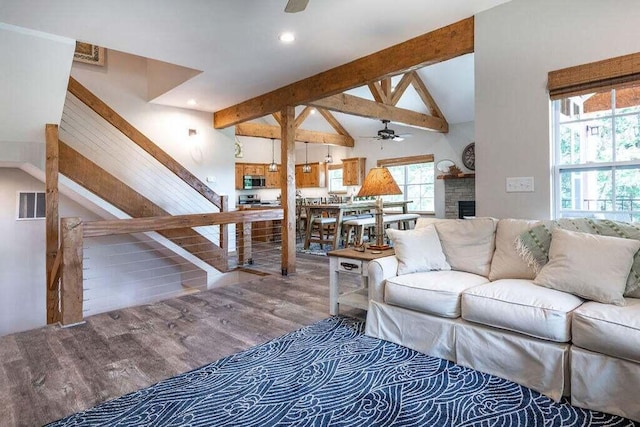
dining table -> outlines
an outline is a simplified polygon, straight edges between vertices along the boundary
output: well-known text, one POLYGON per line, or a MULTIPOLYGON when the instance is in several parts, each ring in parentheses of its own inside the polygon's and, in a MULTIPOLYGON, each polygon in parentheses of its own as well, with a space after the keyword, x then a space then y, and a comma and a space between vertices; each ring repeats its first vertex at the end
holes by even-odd
MULTIPOLYGON (((375 212, 376 202, 375 200, 340 203, 312 204, 302 206, 306 212, 306 220, 304 249, 309 249, 310 243, 333 244, 333 249, 337 249, 342 232, 342 226, 345 217, 349 218, 352 215, 375 212), (332 239, 325 239, 321 234, 319 238, 312 238, 312 228, 315 221, 322 218, 331 219, 335 218, 334 232, 332 239)), ((384 209, 391 208, 401 208, 403 214, 408 213, 408 204, 413 201, 396 201, 384 202, 384 209)))

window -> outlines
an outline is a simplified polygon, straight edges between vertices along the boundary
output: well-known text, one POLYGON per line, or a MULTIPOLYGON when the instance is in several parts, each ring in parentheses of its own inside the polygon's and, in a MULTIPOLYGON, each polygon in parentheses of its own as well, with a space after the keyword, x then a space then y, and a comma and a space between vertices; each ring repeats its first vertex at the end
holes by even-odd
POLYGON ((554 176, 556 217, 584 216, 640 223, 640 84, 636 85, 565 97, 553 102, 553 112, 555 160, 554 176))
POLYGON ((45 194, 44 192, 20 192, 18 195, 18 219, 38 219, 45 218, 46 213, 45 194))
POLYGON ((343 169, 341 165, 329 165, 328 174, 328 187, 329 193, 347 193, 347 187, 343 185, 343 169))
POLYGON ((434 204, 434 167, 432 154, 431 155, 418 156, 390 159, 383 159, 378 161, 378 166, 386 166, 393 176, 396 182, 402 191, 402 195, 388 196, 382 197, 386 201, 398 201, 409 200, 413 202, 408 205, 408 210, 412 212, 432 213, 435 211, 434 204))
POLYGON ((640 52, 548 72, 548 92, 553 103, 553 148, 554 208, 556 217, 584 216, 636 222, 640 222, 640 52))

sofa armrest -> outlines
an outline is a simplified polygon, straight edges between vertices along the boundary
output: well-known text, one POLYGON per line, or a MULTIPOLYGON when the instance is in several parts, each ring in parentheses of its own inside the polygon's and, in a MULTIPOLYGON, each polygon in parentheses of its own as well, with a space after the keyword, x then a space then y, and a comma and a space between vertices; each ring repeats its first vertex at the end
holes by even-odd
POLYGON ((391 255, 370 261, 368 265, 368 276, 369 296, 372 301, 384 302, 384 286, 387 278, 397 276, 398 261, 395 255, 391 255))

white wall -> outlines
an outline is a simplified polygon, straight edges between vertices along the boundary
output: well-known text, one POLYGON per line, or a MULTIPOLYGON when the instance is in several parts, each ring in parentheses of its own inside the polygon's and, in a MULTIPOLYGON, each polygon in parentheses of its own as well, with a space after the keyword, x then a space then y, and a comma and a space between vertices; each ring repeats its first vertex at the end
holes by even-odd
MULTIPOLYGON (((353 148, 331 146, 331 153, 335 164, 340 162, 342 158, 366 157, 366 170, 376 166, 377 160, 382 159, 420 155, 433 154, 435 162, 444 159, 451 159, 464 171, 468 171, 462 164, 461 157, 463 149, 474 140, 474 122, 450 125, 450 133, 444 134, 416 129, 411 129, 412 136, 400 142, 386 141, 382 143, 382 150, 380 141, 357 139, 353 148)), ((267 139, 244 137, 239 137, 243 144, 244 152, 243 158, 236 159, 237 162, 258 163, 269 163, 271 159, 271 141, 267 139)), ((327 152, 327 146, 320 144, 308 144, 308 162, 323 162, 327 152)), ((435 196, 435 209, 437 217, 444 217, 444 182, 436 179, 435 196)), ((274 200, 280 194, 280 190, 242 190, 238 194, 257 193, 262 200, 274 200)), ((304 197, 324 197, 328 195, 326 188, 304 188, 299 190, 304 197)), ((296 143, 295 153, 296 163, 300 164, 305 162, 305 150, 304 143, 296 143)), ((275 155, 276 163, 280 163, 280 140, 275 140, 275 155)))
MULTIPOLYGON (((44 184, 21 170, 14 168, 0 168, 0 234, 3 238, 0 247, 0 335, 31 329, 46 325, 45 268, 45 219, 29 220, 16 220, 17 193, 21 191, 44 191, 44 184)), ((85 255, 91 258, 86 264, 85 278, 93 278, 85 282, 86 315, 142 303, 182 293, 182 269, 172 260, 158 259, 158 254, 148 246, 128 236, 111 236, 100 242, 101 246, 88 241, 85 255), (126 252, 127 267, 109 269, 105 268, 122 260, 118 255, 126 252)), ((78 216, 88 221, 101 219, 94 214, 61 194, 60 199, 60 217, 78 216)), ((190 280, 190 284, 200 285, 202 281, 190 280)))
MULTIPOLYGON (((0 142, 44 142, 45 138, 44 126, 48 123, 59 123, 63 105, 75 44, 74 40, 10 25, 0 22, 0 51, 3 55, 0 64, 0 142)), ((0 150, 0 161, 4 161, 4 150, 0 150)))
POLYGON ((475 20, 476 154, 476 194, 478 215, 488 215, 497 217, 550 218, 552 210, 551 193, 550 104, 546 88, 548 72, 554 70, 640 51, 640 2, 633 0, 604 1, 600 0, 514 0, 477 15, 475 20), (505 193, 505 179, 514 176, 532 176, 535 180, 535 193, 505 193))

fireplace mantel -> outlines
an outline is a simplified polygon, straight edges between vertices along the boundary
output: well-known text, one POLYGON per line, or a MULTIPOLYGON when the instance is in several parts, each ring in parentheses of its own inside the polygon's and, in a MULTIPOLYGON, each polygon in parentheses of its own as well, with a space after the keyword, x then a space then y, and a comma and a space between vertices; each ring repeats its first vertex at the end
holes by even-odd
POLYGON ((438 174, 437 179, 442 179, 447 180, 454 179, 475 178, 475 173, 460 173, 462 174, 452 175, 439 175, 438 174))

